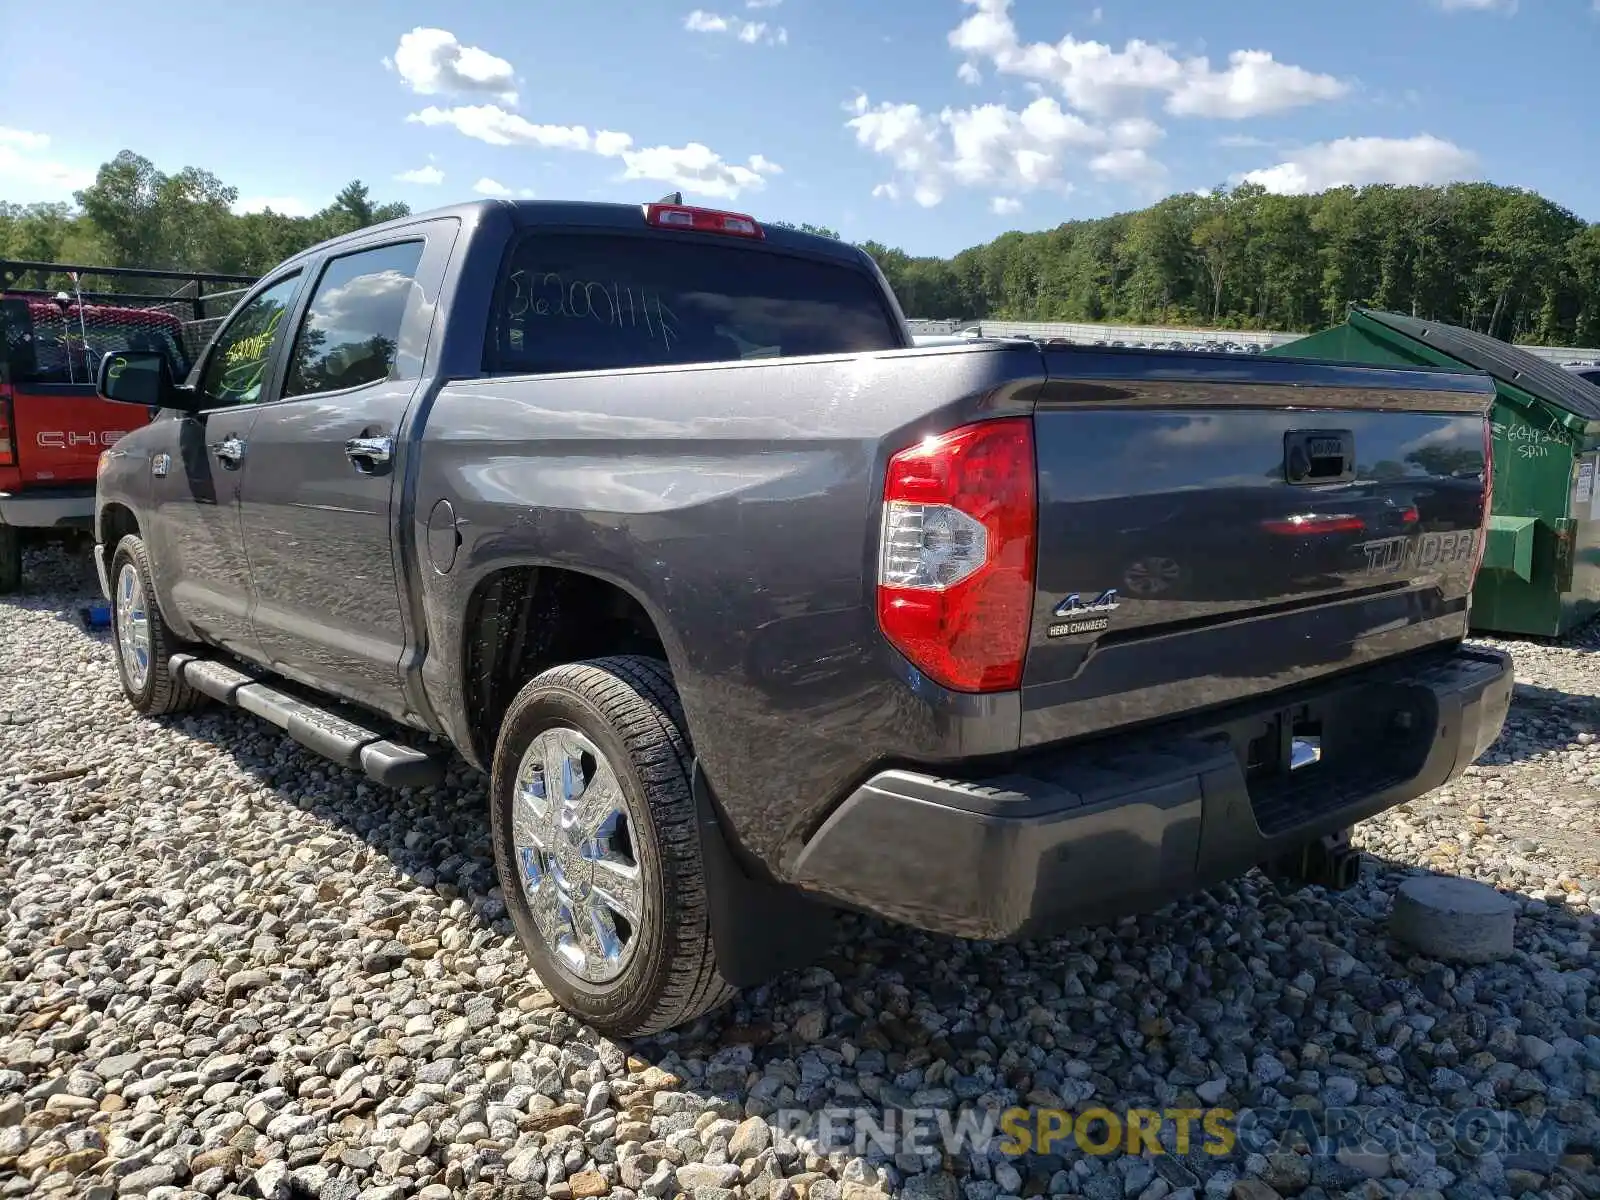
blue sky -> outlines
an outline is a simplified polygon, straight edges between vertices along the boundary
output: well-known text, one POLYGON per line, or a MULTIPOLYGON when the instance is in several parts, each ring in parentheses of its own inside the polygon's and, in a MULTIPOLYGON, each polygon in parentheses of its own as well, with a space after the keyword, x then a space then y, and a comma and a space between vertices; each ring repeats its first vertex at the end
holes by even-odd
POLYGON ((57 8, 0 1, 0 200, 64 200, 118 149, 133 148, 167 171, 202 165, 241 190, 241 206, 314 211, 352 176, 419 209, 484 193, 644 201, 681 186, 689 201, 835 227, 852 239, 874 238, 919 253, 949 253, 1011 229, 1036 229, 1138 206, 1169 193, 1254 177, 1277 191, 1312 190, 1343 182, 1432 182, 1475 177, 1533 188, 1589 220, 1600 220, 1600 112, 1593 78, 1600 67, 1600 0, 1347 0, 1341 6, 1266 0, 875 0, 652 0, 396 2, 297 0, 236 4, 86 2, 57 8))

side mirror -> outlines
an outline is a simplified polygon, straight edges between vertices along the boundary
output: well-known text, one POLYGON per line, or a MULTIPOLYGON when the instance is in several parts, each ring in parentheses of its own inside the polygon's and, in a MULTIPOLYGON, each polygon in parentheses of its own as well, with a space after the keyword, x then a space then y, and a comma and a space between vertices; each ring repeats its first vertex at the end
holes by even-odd
POLYGON ((97 378, 97 393, 102 399, 150 408, 162 408, 188 412, 196 411, 193 392, 175 382, 167 355, 157 350, 130 349, 105 353, 101 361, 97 378))

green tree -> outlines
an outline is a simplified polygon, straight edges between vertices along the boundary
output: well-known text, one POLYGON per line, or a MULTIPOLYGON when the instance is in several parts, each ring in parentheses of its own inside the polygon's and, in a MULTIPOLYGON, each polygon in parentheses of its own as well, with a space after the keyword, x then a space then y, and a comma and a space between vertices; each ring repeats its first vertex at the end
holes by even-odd
MULTIPOLYGON (((1171 196, 1148 208, 1092 220, 1072 220, 1038 232, 1012 232, 946 257, 913 255, 884 244, 864 242, 911 316, 969 320, 987 317, 1069 321, 1125 321, 1304 330, 1341 320, 1350 303, 1371 304, 1512 339, 1600 346, 1600 229, 1530 191, 1478 182, 1436 187, 1345 187, 1310 196, 1276 196, 1255 185, 1171 196)), ((379 202, 364 182, 354 179, 311 217, 271 212, 236 214, 237 190, 198 166, 166 174, 149 160, 127 149, 105 164, 72 205, 0 205, 0 255, 16 259, 260 273, 312 244, 408 213, 405 205, 379 202)), ((837 239, 838 232, 822 225, 774 223, 837 239)), ((61 279, 30 283, 65 287, 61 279)))

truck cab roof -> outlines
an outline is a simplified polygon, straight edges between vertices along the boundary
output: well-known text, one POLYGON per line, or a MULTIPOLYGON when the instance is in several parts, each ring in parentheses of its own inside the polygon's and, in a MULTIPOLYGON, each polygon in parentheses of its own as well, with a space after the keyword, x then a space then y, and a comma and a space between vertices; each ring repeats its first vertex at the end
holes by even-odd
MULTIPOLYGON (((477 225, 491 211, 509 212, 519 229, 543 226, 571 230, 589 229, 596 230, 641 231, 648 228, 643 217, 647 204, 554 200, 517 200, 496 198, 462 202, 429 209, 349 233, 308 248, 281 265, 307 260, 349 243, 366 242, 376 235, 443 218, 457 218, 469 229, 477 225)), ((753 244, 776 250, 832 259, 859 266, 873 264, 866 252, 844 241, 750 218, 760 226, 762 238, 753 244)))

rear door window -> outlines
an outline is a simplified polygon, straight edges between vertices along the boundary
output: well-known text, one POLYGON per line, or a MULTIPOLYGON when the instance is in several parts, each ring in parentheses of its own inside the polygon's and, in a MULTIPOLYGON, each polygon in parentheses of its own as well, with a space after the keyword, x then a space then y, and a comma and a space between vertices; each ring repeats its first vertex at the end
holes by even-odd
POLYGON ((305 313, 291 354, 283 394, 284 398, 362 386, 389 378, 396 370, 403 319, 414 293, 421 294, 413 279, 426 244, 420 240, 352 253, 329 260, 305 313))
POLYGON ((522 240, 507 264, 491 338, 489 370, 505 374, 566 372, 884 350, 901 346, 900 333, 872 277, 849 267, 745 247, 682 241, 664 237, 536 233, 522 240))

